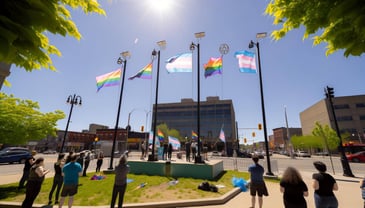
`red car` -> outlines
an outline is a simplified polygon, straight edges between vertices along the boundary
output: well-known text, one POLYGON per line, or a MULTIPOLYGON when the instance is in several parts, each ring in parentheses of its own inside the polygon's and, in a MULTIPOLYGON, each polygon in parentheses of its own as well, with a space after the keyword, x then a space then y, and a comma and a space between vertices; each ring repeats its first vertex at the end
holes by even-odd
POLYGON ((362 152, 358 152, 353 154, 346 155, 346 156, 348 160, 348 161, 353 162, 365 162, 365 151, 360 151, 362 152))

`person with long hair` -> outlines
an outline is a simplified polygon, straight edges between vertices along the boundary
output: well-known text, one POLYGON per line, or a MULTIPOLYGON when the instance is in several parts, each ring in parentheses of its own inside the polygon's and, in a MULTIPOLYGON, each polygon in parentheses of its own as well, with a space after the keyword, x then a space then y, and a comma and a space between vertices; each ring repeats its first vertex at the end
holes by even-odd
POLYGON ((49 170, 44 169, 44 160, 42 157, 35 160, 34 164, 30 169, 28 181, 26 185, 26 195, 24 200, 22 204, 22 208, 32 208, 32 206, 41 189, 41 186, 44 180, 45 176, 49 171, 49 170))
POLYGON ((53 183, 51 190, 49 194, 49 203, 47 204, 51 205, 52 203, 52 197, 55 190, 56 190, 55 200, 55 204, 58 204, 58 200, 60 191, 63 184, 62 168, 63 168, 65 161, 64 156, 65 158, 65 154, 64 153, 60 153, 57 160, 54 164, 55 176, 54 174, 53 183), (56 189, 57 187, 57 191, 56 189))
POLYGON ((115 168, 115 177, 112 195, 111 206, 109 207, 114 208, 117 196, 119 195, 118 206, 118 208, 122 208, 124 196, 127 184, 127 175, 129 171, 129 167, 127 164, 127 157, 124 153, 120 158, 119 163, 115 168))
POLYGON ((338 206, 338 202, 336 196, 335 196, 333 191, 337 191, 338 190, 338 186, 335 179, 329 174, 325 172, 327 169, 325 164, 321 161, 317 161, 313 163, 313 164, 318 171, 318 173, 314 173, 312 176, 313 182, 312 187, 315 189, 314 198, 316 208, 337 208, 338 206))
POLYGON ((103 161, 104 155, 102 151, 100 152, 99 153, 97 157, 97 161, 96 172, 100 172, 101 167, 103 163, 103 161))
POLYGON ((293 167, 288 167, 283 174, 282 178, 280 182, 280 191, 285 194, 283 194, 283 199, 285 208, 307 208, 307 204, 305 199, 304 196, 307 197, 308 195, 308 188, 306 184, 304 182, 301 175, 298 170, 293 167))

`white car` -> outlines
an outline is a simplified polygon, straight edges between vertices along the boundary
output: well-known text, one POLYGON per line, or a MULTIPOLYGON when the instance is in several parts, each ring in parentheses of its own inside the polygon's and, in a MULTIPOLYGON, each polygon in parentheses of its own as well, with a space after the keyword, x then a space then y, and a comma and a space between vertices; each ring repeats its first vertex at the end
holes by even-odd
POLYGON ((296 156, 301 157, 311 157, 311 155, 306 151, 297 151, 296 154, 296 156))

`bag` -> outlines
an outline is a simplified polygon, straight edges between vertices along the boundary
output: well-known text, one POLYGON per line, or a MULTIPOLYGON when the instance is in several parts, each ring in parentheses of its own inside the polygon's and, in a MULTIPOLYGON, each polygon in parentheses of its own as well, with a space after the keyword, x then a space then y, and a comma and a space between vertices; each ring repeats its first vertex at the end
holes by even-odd
POLYGON ((198 187, 198 189, 206 191, 210 191, 210 184, 207 182, 202 182, 198 187))

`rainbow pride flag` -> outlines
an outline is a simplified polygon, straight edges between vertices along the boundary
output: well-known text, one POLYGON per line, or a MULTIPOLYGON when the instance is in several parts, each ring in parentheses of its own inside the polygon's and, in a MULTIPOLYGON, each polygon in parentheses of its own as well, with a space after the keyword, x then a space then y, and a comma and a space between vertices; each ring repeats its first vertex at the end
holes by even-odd
POLYGON ((164 134, 163 133, 159 128, 158 130, 157 134, 158 132, 157 136, 161 142, 162 141, 164 140, 164 134))
POLYGON ((239 51, 235 52, 234 56, 238 59, 240 72, 247 73, 256 73, 256 66, 255 57, 255 53, 249 51, 243 50, 244 51, 239 51))
POLYGON ((106 74, 102 75, 96 77, 97 87, 97 91, 98 91, 103 87, 115 86, 120 85, 121 69, 118 69, 114 71, 106 74))
POLYGON ((222 65, 223 63, 222 56, 218 58, 211 57, 208 62, 209 63, 204 64, 205 74, 204 73, 205 77, 206 78, 213 75, 218 74, 222 74, 222 65))
POLYGON ((137 74, 127 79, 132 80, 135 78, 148 79, 152 79, 152 62, 151 62, 139 71, 138 72, 137 74))
POLYGON ((192 132, 192 139, 197 139, 198 137, 197 133, 193 131, 192 132))

